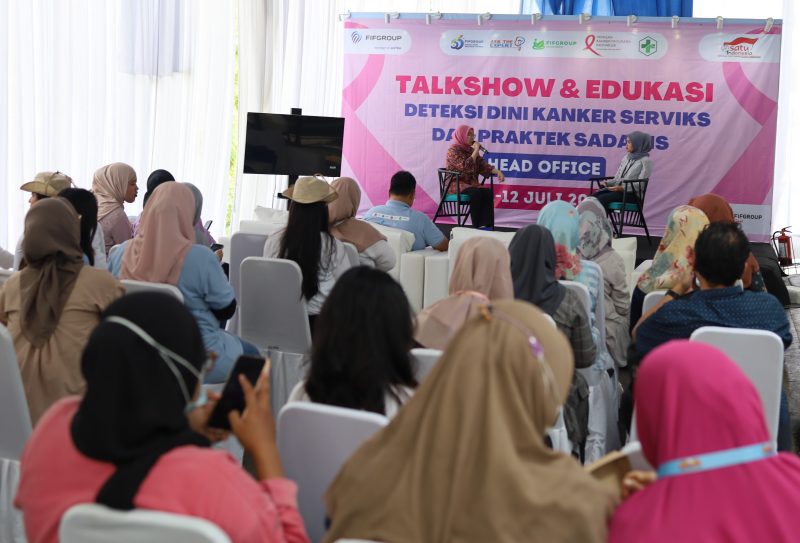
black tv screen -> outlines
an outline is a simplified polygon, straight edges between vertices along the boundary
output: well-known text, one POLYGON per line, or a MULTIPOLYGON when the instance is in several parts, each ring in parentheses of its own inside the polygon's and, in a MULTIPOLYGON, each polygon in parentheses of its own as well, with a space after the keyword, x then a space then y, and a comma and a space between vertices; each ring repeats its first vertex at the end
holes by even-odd
POLYGON ((260 113, 248 112, 243 173, 285 175, 311 175, 318 173, 327 176, 339 176, 341 170, 344 123, 344 118, 260 113))

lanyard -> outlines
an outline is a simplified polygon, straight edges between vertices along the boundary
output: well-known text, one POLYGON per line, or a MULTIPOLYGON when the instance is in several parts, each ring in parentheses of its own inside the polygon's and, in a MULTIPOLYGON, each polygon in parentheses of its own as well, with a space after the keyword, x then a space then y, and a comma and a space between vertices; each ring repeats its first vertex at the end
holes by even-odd
POLYGON ((686 457, 662 463, 657 470, 658 478, 689 474, 758 461, 771 457, 777 454, 771 441, 757 444, 686 457))

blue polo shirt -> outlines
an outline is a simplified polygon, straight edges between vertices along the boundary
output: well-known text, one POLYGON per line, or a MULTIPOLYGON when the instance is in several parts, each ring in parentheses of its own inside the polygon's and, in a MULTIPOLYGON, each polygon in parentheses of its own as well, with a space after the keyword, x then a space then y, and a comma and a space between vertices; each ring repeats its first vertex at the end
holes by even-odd
POLYGON ((363 218, 366 221, 408 231, 415 235, 415 240, 411 250, 420 250, 430 246, 434 247, 442 242, 445 238, 444 234, 438 229, 428 216, 421 212, 412 209, 405 203, 395 200, 388 200, 385 205, 377 206, 370 209, 363 218))
POLYGON ((776 333, 782 340, 785 348, 793 341, 786 313, 780 302, 770 293, 744 290, 737 286, 729 287, 696 291, 691 294, 666 303, 640 325, 636 333, 636 347, 639 354, 643 356, 656 347, 672 339, 688 339, 695 330, 704 326, 713 326, 767 330, 776 333))

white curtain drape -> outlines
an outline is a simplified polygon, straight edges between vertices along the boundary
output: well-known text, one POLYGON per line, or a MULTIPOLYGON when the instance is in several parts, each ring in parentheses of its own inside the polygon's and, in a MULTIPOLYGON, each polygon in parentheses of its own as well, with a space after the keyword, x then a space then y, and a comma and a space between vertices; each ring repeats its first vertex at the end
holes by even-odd
POLYGON ((0 3, 0 62, 0 145, 1 207, 6 210, 5 220, 0 220, 0 244, 11 248, 22 231, 27 195, 18 189, 39 171, 60 170, 70 175, 79 187, 90 188, 94 169, 118 160, 132 165, 139 177, 140 199, 125 208, 129 215, 139 214, 147 176, 155 168, 169 169, 178 180, 195 183, 205 195, 204 219, 214 219, 213 233, 221 234, 225 219, 234 89, 236 3, 211 0, 30 0, 0 3))
POLYGON ((279 208, 285 205, 275 197, 287 184, 286 176, 242 175, 247 111, 289 114, 292 107, 300 107, 306 115, 341 116, 343 52, 342 24, 337 14, 349 12, 389 12, 422 13, 439 11, 445 13, 519 13, 520 0, 239 0, 239 39, 240 83, 238 126, 238 146, 236 192, 231 230, 236 230, 240 220, 252 218, 256 205, 279 208))

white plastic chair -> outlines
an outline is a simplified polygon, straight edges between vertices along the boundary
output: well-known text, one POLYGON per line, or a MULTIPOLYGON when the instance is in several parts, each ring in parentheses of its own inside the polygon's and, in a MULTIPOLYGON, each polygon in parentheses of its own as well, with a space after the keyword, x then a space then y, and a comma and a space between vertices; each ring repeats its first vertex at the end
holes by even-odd
POLYGON ((418 382, 421 383, 435 366, 441 356, 443 351, 436 349, 416 348, 411 350, 411 355, 416 361, 416 366, 415 376, 418 382))
POLYGON ((655 290, 646 294, 643 304, 642 309, 642 315, 646 314, 649 311, 659 303, 664 296, 668 290, 655 290))
POLYGON ((359 254, 356 246, 348 242, 343 242, 343 247, 344 245, 346 255, 352 267, 360 266, 361 264, 359 254))
POLYGON ((14 272, 14 270, 8 269, 4 269, 0 268, 0 286, 2 286, 14 272))
POLYGON ((0 437, 0 458, 12 460, 18 460, 22 452, 24 445, 32 430, 31 420, 16 355, 12 337, 6 328, 0 325, 0 437))
POLYGON ((293 402, 285 406, 278 415, 277 430, 278 446, 286 477, 296 482, 298 486, 298 504, 311 542, 321 541, 324 535, 326 514, 323 498, 328 487, 344 463, 362 443, 387 424, 389 420, 384 416, 373 413, 307 402, 293 402))
MULTIPOLYGON (((242 261, 248 257, 262 257, 267 238, 267 234, 257 233, 249 233, 237 232, 232 235, 230 243, 229 278, 232 287, 237 301, 241 301, 240 274, 240 269, 242 261)), ((239 330, 239 324, 240 306, 238 306, 235 313, 228 323, 227 330, 236 335, 239 330)))
POLYGON ((263 350, 273 350, 294 353, 306 353, 311 347, 311 336, 305 300, 302 294, 302 273, 298 265, 291 260, 257 257, 247 257, 240 265, 241 298, 239 307, 240 313, 240 336, 263 350))
POLYGON ((771 331, 751 329, 716 327, 707 326, 694 331, 689 339, 712 345, 723 351, 731 360, 735 362, 750 379, 761 397, 769 433, 773 440, 777 439, 784 360, 784 348, 780 337, 771 331))
POLYGON ((637 286, 639 279, 647 270, 649 270, 653 263, 653 260, 643 260, 633 271, 631 275, 630 284, 630 291, 632 297, 634 289, 637 286))
POLYGON ((98 504, 79 504, 72 507, 62 517, 59 529, 59 539, 61 543, 106 543, 110 541, 117 543, 149 543, 159 541, 174 543, 231 543, 229 537, 216 525, 204 519, 182 515, 148 510, 117 511, 98 504))
POLYGON ((173 296, 182 303, 184 302, 184 297, 180 290, 175 286, 170 284, 146 282, 145 281, 129 280, 120 280, 121 283, 128 294, 138 292, 159 292, 173 296))

